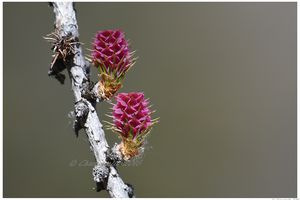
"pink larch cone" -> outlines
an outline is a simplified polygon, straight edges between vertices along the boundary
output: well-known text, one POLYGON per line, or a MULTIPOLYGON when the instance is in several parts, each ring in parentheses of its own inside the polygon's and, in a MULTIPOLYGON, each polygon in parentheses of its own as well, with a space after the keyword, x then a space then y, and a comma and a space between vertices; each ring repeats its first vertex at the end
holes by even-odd
POLYGON ((122 141, 120 148, 121 152, 126 160, 131 158, 135 156, 139 153, 138 148, 142 146, 146 136, 150 131, 154 123, 158 122, 157 119, 153 120, 151 118, 151 112, 149 108, 149 101, 144 98, 144 94, 140 92, 133 92, 131 93, 120 93, 115 97, 116 103, 113 107, 112 117, 113 119, 112 130, 120 134, 122 141))
POLYGON ((128 43, 123 32, 119 30, 107 30, 103 31, 99 31, 94 38, 92 54, 92 61, 99 70, 100 83, 99 90, 100 95, 105 99, 110 99, 122 86, 121 82, 124 77, 125 73, 132 67, 134 63, 134 59, 132 57, 132 53, 130 52, 128 43))

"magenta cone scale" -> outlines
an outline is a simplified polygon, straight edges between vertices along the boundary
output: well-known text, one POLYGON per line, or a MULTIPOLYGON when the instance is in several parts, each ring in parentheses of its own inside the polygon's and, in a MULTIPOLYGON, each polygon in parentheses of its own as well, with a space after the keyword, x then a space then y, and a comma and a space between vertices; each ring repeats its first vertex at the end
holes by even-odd
POLYGON ((116 96, 116 103, 113 108, 113 120, 116 127, 120 130, 123 137, 127 137, 131 136, 134 138, 139 135, 143 134, 152 124, 150 113, 151 113, 148 107, 149 102, 144 98, 144 94, 140 92, 134 92, 132 93, 121 93, 116 96))
POLYGON ((105 30, 103 31, 98 31, 94 39, 92 55, 93 61, 96 67, 100 66, 104 67, 107 72, 115 71, 119 74, 125 72, 129 69, 133 62, 131 58, 128 42, 126 41, 124 33, 120 30, 105 30))

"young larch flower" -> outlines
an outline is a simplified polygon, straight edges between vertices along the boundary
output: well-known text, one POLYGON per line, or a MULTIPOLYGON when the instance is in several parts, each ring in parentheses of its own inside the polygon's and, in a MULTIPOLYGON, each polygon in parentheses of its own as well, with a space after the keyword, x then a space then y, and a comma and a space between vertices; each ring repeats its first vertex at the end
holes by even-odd
POLYGON ((112 117, 113 121, 110 128, 114 131, 120 134, 122 141, 120 145, 120 150, 125 160, 127 160, 139 154, 139 148, 143 145, 145 138, 150 131, 153 125, 159 121, 156 119, 152 120, 151 116, 152 112, 149 107, 149 101, 144 98, 144 94, 141 92, 133 92, 131 93, 122 93, 118 94, 115 98, 116 102, 113 107, 112 117))
POLYGON ((92 53, 92 61, 95 66, 99 69, 99 74, 100 82, 98 90, 100 96, 105 99, 110 99, 122 86, 121 80, 122 81, 126 73, 134 64, 135 60, 132 56, 133 52, 130 52, 129 45, 125 37, 124 33, 120 30, 106 30, 97 32, 97 33, 94 39, 92 53))

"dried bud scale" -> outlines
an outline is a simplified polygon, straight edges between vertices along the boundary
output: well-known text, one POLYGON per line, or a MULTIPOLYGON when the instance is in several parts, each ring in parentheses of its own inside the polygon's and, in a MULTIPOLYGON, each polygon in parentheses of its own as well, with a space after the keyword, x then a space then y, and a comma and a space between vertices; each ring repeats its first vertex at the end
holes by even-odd
POLYGON ((61 73, 66 67, 66 62, 71 59, 69 58, 75 55, 75 46, 82 43, 79 42, 77 37, 74 37, 70 35, 65 36, 61 36, 58 32, 58 30, 55 30, 55 31, 49 34, 44 37, 48 42, 52 44, 52 50, 54 53, 53 57, 48 74, 50 76, 54 76, 59 82, 63 84, 65 79, 65 76, 61 73))

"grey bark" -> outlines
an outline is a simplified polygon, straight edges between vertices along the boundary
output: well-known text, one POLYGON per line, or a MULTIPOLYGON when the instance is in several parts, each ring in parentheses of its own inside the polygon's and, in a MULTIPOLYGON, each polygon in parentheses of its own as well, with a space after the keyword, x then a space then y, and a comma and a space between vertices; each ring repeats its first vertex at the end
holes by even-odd
MULTIPOLYGON (((124 198, 133 197, 133 189, 129 184, 125 184, 119 175, 116 169, 116 164, 122 159, 115 147, 110 149, 107 143, 103 129, 95 108, 96 102, 100 101, 95 94, 95 89, 97 86, 96 84, 93 89, 89 90, 91 83, 89 79, 89 64, 85 61, 81 46, 79 42, 75 42, 72 46, 73 50, 72 54, 67 56, 65 60, 59 59, 53 64, 56 65, 63 63, 68 71, 71 80, 73 93, 75 98, 75 116, 76 114, 75 127, 76 131, 81 128, 84 129, 88 137, 91 149, 94 154, 97 164, 93 170, 93 177, 97 184, 97 190, 105 189, 109 192, 110 196, 119 198, 126 197, 124 198), (86 94, 90 93, 95 98, 86 98, 86 94)), ((71 38, 75 41, 79 41, 79 36, 78 27, 73 2, 53 2, 51 4, 53 8, 55 16, 55 28, 60 38, 71 38)))

